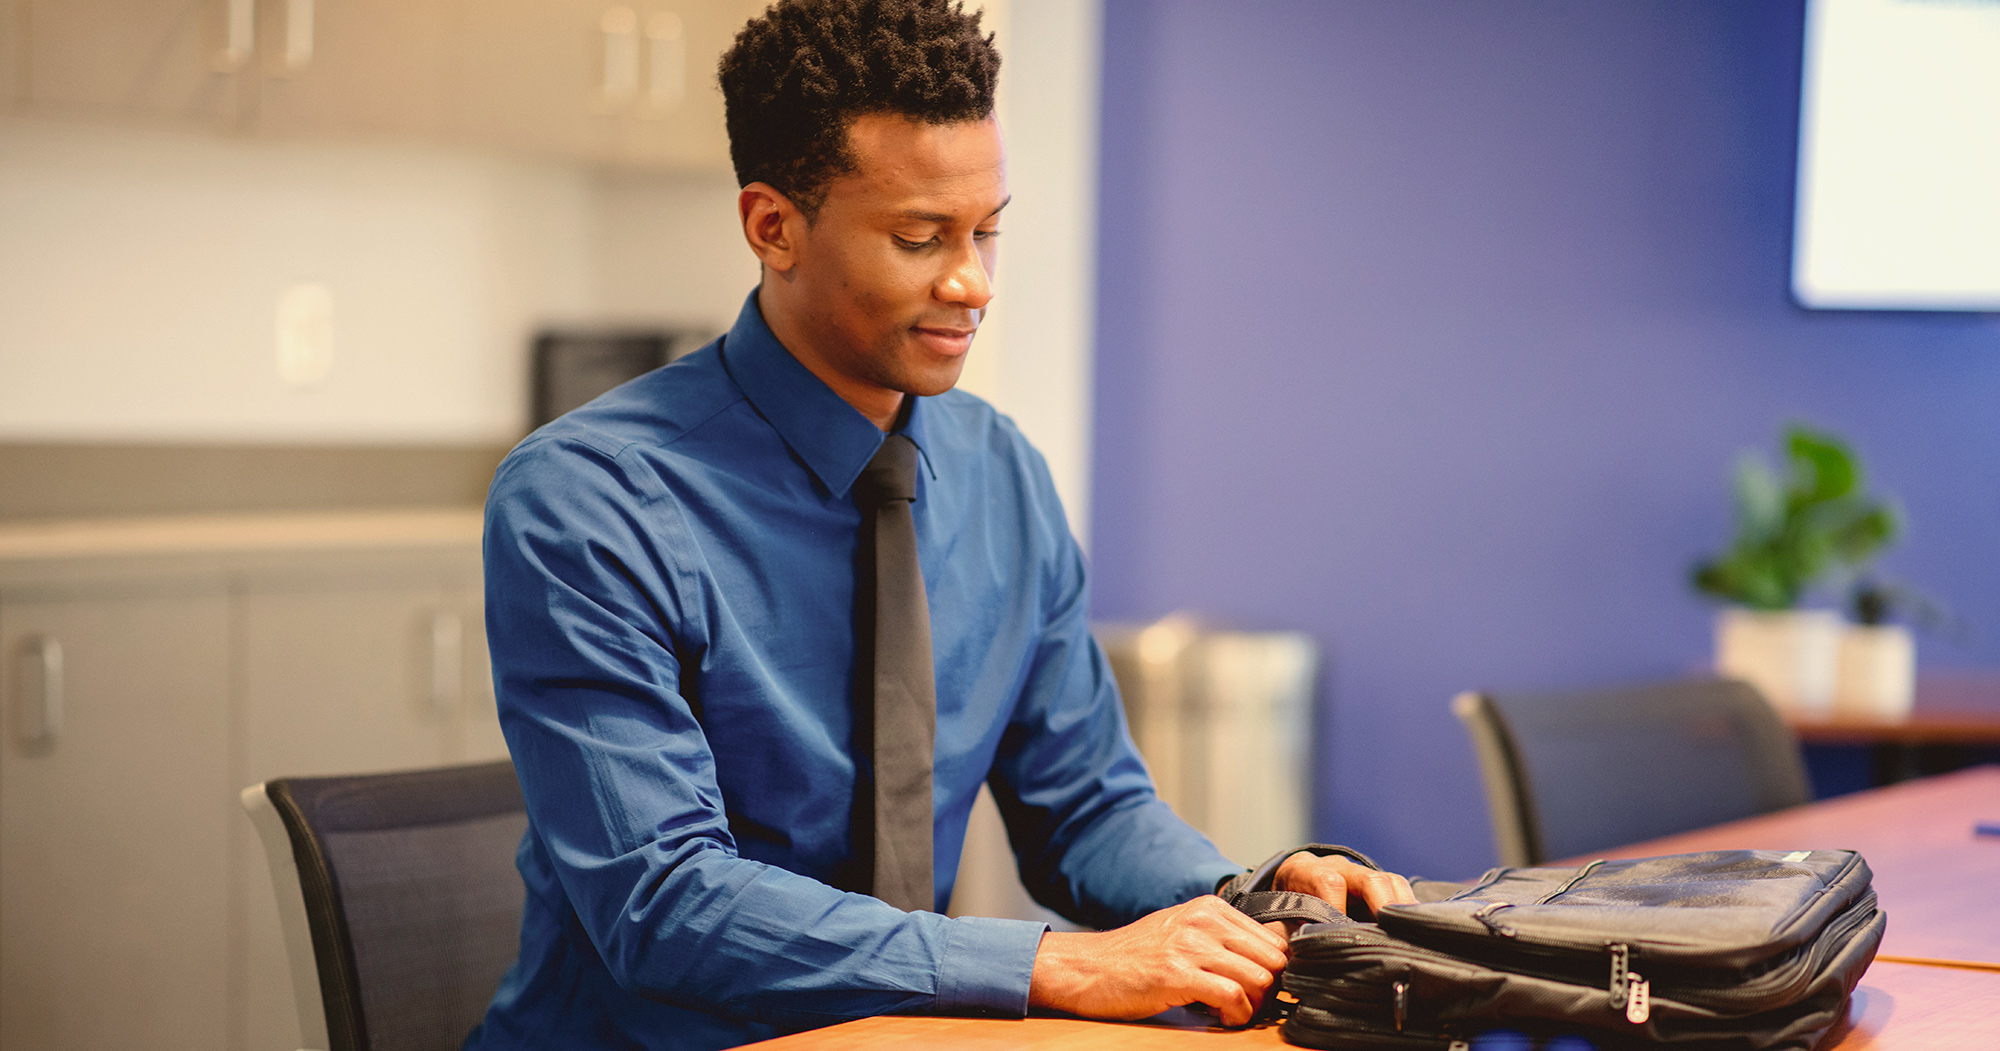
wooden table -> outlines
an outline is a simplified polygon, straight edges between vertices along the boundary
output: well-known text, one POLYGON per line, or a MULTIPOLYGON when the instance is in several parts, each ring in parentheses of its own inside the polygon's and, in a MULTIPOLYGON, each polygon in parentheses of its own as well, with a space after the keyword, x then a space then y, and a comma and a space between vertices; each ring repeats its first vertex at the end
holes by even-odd
MULTIPOLYGON (((1789 810, 1624 847, 1593 856, 1635 857, 1719 849, 1852 849, 1861 852, 1872 867, 1878 899, 1889 920, 1879 956, 1942 959, 2000 965, 2000 837, 1974 835, 1975 822, 2000 822, 2000 767, 1988 766, 1845 796, 1789 810)), ((2000 1020, 1996 1020, 1994 1047, 2000 1047, 2000 1020)))
MULTIPOLYGON (((972 1051, 1245 1051, 1289 1047, 1275 1026, 1236 1031, 1211 1028, 1193 1011, 1177 1011, 1145 1022, 1121 1024, 1061 1018, 1010 1020, 892 1016, 864 1019, 755 1045, 773 1051, 914 1051, 944 1048, 972 1051)), ((1990 1051, 2000 1040, 2000 973, 1944 967, 1876 962, 1854 991, 1847 1019, 1830 1031, 1815 1051, 1990 1051)))
POLYGON ((1804 745, 1867 746, 1873 751, 1874 780, 1877 785, 1893 783, 1945 769, 1978 760, 1972 757, 2000 746, 2000 678, 1935 672, 1918 680, 1914 709, 1904 717, 1890 719, 1838 714, 1814 718, 1787 716, 1788 725, 1804 745))
MULTIPOLYGON (((1986 767, 1881 789, 1595 855, 1621 857, 1740 847, 1770 849, 1843 848, 1863 851, 1876 875, 1875 887, 1890 921, 1879 956, 1856 988, 1846 1020, 1829 1033, 1816 1051, 1987 1051, 2000 1046, 2000 903, 2000 838, 1973 836, 1974 820, 2000 820, 2000 767, 1986 767), (1890 956, 1964 961, 1965 967, 1889 961, 1890 956)), ((1181 1009, 1140 1023, 1120 1024, 1057 1018, 1014 1020, 908 1017, 866 1019, 766 1042, 771 1051, 898 1051, 902 1049, 961 1048, 977 1051, 1228 1051, 1288 1047, 1275 1027, 1243 1031, 1212 1029, 1203 1015, 1181 1009)))

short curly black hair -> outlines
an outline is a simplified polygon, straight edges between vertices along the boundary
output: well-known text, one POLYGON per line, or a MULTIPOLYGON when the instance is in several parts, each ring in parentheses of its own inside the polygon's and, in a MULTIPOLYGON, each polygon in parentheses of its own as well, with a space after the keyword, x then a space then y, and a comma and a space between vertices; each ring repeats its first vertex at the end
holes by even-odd
POLYGON ((945 0, 779 0, 742 29, 718 65, 732 160, 740 186, 763 181, 788 196, 811 220, 817 213, 831 179, 855 170, 846 132, 855 117, 891 112, 933 125, 982 120, 992 114, 1000 59, 991 33, 980 33, 981 12, 964 13, 963 4, 945 0))

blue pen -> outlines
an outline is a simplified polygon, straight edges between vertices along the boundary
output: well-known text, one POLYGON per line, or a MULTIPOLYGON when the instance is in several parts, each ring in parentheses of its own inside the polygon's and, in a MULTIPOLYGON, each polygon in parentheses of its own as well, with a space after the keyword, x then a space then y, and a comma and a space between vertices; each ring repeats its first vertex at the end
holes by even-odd
POLYGON ((2000 837, 2000 821, 1981 821, 1975 823, 1974 830, 1975 835, 2000 837))

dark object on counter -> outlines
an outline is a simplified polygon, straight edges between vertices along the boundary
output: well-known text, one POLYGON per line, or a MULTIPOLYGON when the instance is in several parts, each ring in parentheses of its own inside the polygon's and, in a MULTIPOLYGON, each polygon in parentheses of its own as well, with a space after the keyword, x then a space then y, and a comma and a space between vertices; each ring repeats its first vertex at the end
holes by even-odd
POLYGON ((532 427, 539 427, 619 385, 662 366, 700 346, 708 338, 705 333, 684 329, 587 331, 554 331, 538 334, 533 345, 532 427))

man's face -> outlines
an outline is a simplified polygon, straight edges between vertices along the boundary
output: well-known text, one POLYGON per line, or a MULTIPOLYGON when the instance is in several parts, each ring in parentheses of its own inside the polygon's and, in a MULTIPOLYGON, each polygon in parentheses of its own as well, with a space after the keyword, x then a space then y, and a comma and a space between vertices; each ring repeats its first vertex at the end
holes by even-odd
POLYGON ((810 347, 797 347, 857 387, 927 396, 944 393, 955 384, 992 291, 999 212, 1008 201, 1002 140, 995 120, 929 125, 897 115, 868 115, 855 120, 848 131, 856 172, 832 180, 817 216, 798 239, 797 265, 784 274, 810 347))

